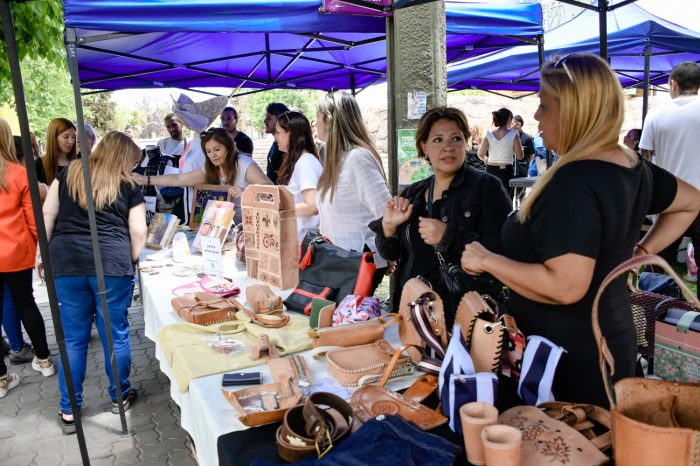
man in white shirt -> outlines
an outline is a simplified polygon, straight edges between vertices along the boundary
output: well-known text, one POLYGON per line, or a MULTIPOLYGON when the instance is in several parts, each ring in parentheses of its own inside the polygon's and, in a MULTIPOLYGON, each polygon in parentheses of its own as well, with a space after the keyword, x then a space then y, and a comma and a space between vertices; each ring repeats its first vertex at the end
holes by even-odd
MULTIPOLYGON (((650 112, 645 120, 639 147, 647 160, 654 156, 657 165, 663 168, 700 190, 700 97, 698 93, 700 86, 700 66, 693 62, 683 62, 675 67, 670 73, 669 84, 672 101, 650 112)), ((700 218, 699 216, 684 235, 690 237, 696 250, 700 249, 700 218)), ((677 248, 677 243, 672 250, 673 257, 677 248)))
MULTIPOLYGON (((182 123, 178 117, 174 113, 170 113, 165 116, 164 121, 165 125, 170 137, 160 139, 157 143, 161 156, 169 159, 166 165, 166 172, 163 174, 174 173, 178 173, 179 160, 187 144, 183 131, 182 123)), ((175 187, 162 187, 159 190, 163 203, 159 199, 158 211, 175 213, 180 219, 181 223, 185 223, 184 212, 182 205, 183 188, 175 187)))

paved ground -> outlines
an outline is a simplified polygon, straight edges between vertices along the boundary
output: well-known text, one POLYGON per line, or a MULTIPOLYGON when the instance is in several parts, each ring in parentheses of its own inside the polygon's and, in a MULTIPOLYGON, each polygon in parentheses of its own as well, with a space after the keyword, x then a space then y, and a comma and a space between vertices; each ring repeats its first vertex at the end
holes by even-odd
MULTIPOLYGON (((169 380, 160 372, 158 362, 154 355, 154 344, 143 335, 144 324, 140 305, 130 309, 132 357, 131 385, 139 391, 139 399, 126 414, 130 429, 134 432, 133 436, 122 438, 119 416, 111 413, 111 401, 107 392, 107 378, 104 372, 103 354, 98 335, 94 329, 88 352, 88 367, 84 390, 86 405, 83 411, 83 423, 91 465, 120 465, 133 464, 182 466, 197 465, 187 433, 179 425, 179 409, 169 396, 169 380)), ((52 465, 78 465, 82 464, 76 435, 63 435, 57 421, 59 396, 57 385, 58 375, 46 379, 28 365, 8 366, 10 371, 18 373, 23 377, 20 385, 12 390, 0 402, 0 466, 52 465)), ((35 294, 47 326, 47 334, 52 355, 58 354, 45 288, 35 283, 35 294)))

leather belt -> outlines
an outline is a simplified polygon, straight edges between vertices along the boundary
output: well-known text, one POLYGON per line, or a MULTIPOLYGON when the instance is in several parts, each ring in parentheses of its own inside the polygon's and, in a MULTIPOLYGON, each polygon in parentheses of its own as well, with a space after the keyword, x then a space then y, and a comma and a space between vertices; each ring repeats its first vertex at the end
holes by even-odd
POLYGON ((488 164, 488 166, 494 167, 496 168, 503 169, 512 168, 512 165, 508 164, 488 164))
POLYGON ((330 393, 318 392, 309 396, 304 403, 290 408, 285 414, 283 423, 278 429, 276 435, 278 453, 285 461, 295 462, 314 452, 320 458, 333 448, 335 444, 351 433, 353 425, 352 407, 343 399, 330 393), (324 410, 321 405, 328 406, 324 410))

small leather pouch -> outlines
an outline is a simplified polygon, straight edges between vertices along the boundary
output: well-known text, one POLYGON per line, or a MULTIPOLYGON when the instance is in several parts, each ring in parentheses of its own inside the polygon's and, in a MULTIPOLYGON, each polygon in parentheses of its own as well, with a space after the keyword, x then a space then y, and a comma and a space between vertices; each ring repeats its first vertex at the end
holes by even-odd
MULTIPOLYGON (((392 361, 395 351, 385 340, 380 340, 373 343, 330 351, 326 354, 328 373, 340 384, 347 387, 355 387, 378 381, 392 361)), ((394 368, 387 377, 397 377, 412 373, 414 368, 410 357, 400 353, 396 360, 394 368)))
POLYGON ((350 401, 355 417, 364 422, 368 421, 380 414, 398 415, 404 419, 413 423, 423 430, 429 430, 446 423, 448 419, 438 412, 419 403, 438 387, 436 376, 426 374, 420 377, 403 395, 384 388, 385 384, 395 370, 395 366, 400 359, 403 352, 409 348, 407 344, 395 352, 389 364, 386 368, 378 386, 371 385, 363 386, 354 392, 350 401))
POLYGON ((313 298, 311 306, 309 325, 311 328, 326 327, 330 327, 332 324, 332 319, 336 304, 335 302, 321 298, 313 298))
POLYGON ((249 306, 257 313, 263 313, 263 314, 282 310, 283 306, 282 299, 273 292, 268 285, 258 284, 248 286, 245 291, 246 295, 246 300, 249 306))
POLYGON ((328 300, 333 300, 338 290, 337 288, 325 287, 301 280, 297 287, 292 292, 286 300, 283 301, 288 310, 305 314, 310 316, 312 298, 322 298, 328 300))
POLYGON ((236 320, 236 315, 237 309, 229 300, 210 293, 202 292, 194 294, 187 294, 183 296, 174 298, 170 301, 172 306, 179 316, 188 322, 200 325, 209 325, 229 321, 236 320))
POLYGON ((309 332, 313 348, 330 347, 349 347, 368 344, 381 340, 384 336, 384 329, 398 319, 397 314, 388 314, 385 316, 365 322, 361 322, 335 327, 320 327, 309 332))

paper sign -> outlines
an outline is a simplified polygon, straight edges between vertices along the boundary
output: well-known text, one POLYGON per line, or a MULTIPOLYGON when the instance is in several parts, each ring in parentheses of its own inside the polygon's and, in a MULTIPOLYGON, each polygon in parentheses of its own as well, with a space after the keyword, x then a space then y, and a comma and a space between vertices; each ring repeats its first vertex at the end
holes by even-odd
POLYGON ((215 237, 202 237, 201 240, 202 254, 204 261, 204 273, 215 276, 223 276, 223 258, 221 250, 221 242, 219 238, 215 237))
POLYGON ((416 120, 421 118, 426 111, 427 105, 427 94, 424 92, 414 91, 416 92, 409 92, 407 95, 407 119, 412 120, 416 120))
POLYGON ((151 212, 155 213, 156 211, 156 204, 157 198, 154 196, 144 196, 145 204, 145 208, 147 212, 151 212))
POLYGON ((406 185, 426 178, 432 175, 432 170, 429 164, 423 160, 418 158, 418 155, 415 141, 416 133, 416 129, 399 129, 397 138, 398 148, 399 185, 406 185))

